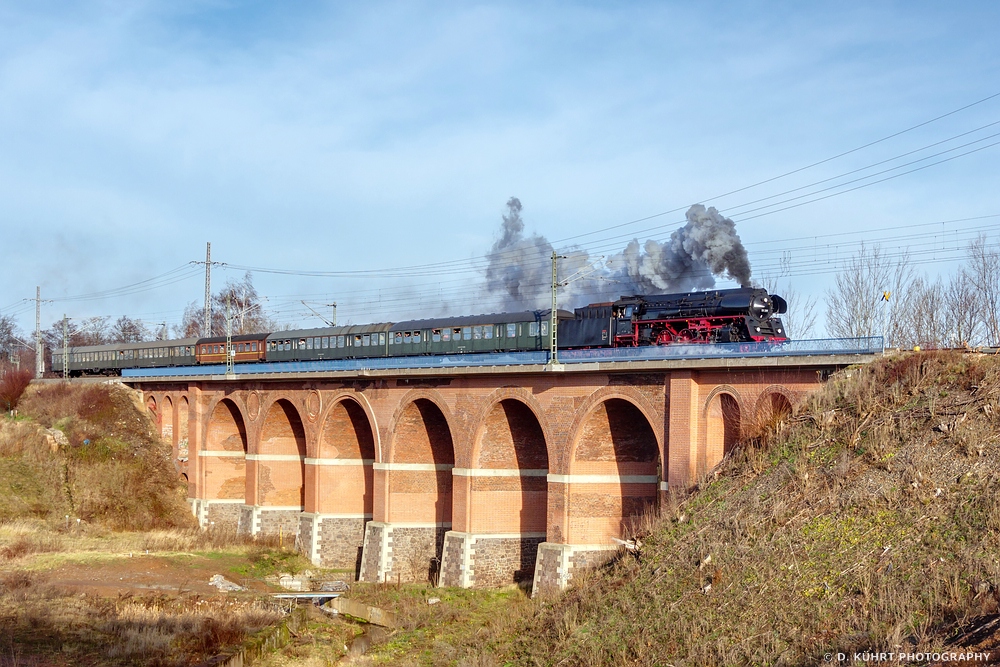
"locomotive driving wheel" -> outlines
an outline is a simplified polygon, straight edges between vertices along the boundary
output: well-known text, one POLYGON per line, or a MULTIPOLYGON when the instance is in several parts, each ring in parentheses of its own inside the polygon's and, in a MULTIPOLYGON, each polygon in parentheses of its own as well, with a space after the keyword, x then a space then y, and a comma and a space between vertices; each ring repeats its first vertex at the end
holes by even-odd
POLYGON ((684 329, 674 336, 674 343, 689 343, 694 341, 698 334, 690 329, 684 329))

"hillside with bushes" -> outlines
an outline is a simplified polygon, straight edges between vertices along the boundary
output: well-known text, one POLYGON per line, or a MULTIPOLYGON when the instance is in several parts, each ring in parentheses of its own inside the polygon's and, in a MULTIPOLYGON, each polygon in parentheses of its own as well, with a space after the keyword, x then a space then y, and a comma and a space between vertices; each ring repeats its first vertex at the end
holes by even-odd
POLYGON ((152 425, 130 389, 117 384, 59 384, 31 385, 20 399, 18 418, 0 418, 0 521, 30 517, 57 523, 69 517, 115 530, 141 530, 192 526, 191 515, 185 501, 186 489, 182 486, 171 461, 170 447, 154 434, 152 425))

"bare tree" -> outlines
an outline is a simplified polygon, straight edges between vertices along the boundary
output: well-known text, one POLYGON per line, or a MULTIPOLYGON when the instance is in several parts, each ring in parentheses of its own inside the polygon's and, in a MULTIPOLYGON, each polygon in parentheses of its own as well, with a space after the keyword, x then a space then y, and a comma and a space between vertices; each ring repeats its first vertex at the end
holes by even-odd
POLYGON ((969 262, 967 274, 979 305, 977 318, 982 328, 987 345, 997 345, 1000 341, 1000 254, 995 246, 990 245, 985 234, 981 234, 970 245, 968 249, 969 262))
POLYGON ((917 277, 911 283, 908 289, 899 295, 898 304, 901 310, 895 322, 894 345, 902 347, 921 346, 927 348, 942 347, 948 340, 948 326, 950 315, 945 302, 945 288, 940 278, 933 283, 922 277, 917 277))
POLYGON ((944 298, 949 309, 951 330, 947 334, 948 344, 954 346, 969 346, 978 344, 982 330, 981 319, 979 314, 980 306, 976 290, 965 269, 963 267, 951 278, 944 292, 944 298))
POLYGON ((22 337, 17 327, 15 319, 12 316, 4 315, 0 317, 0 361, 10 359, 14 357, 16 348, 21 344, 20 340, 22 337))
POLYGON ((96 316, 84 319, 80 324, 79 331, 79 344, 86 345, 102 345, 112 342, 110 331, 110 322, 111 318, 107 316, 96 316))
POLYGON ((204 307, 193 301, 188 303, 185 308, 181 323, 173 327, 174 336, 178 338, 199 338, 202 334, 202 327, 204 320, 204 307))
MULTIPOLYGON (((47 329, 42 331, 43 346, 47 351, 60 350, 63 348, 65 337, 65 344, 71 347, 81 346, 87 344, 85 337, 78 324, 73 318, 66 318, 64 330, 64 319, 57 320, 47 329)), ((50 355, 43 353, 46 358, 50 355)))
POLYGON ((894 262, 885 257, 878 245, 867 249, 863 244, 858 253, 849 260, 844 270, 837 275, 835 288, 827 293, 827 330, 832 337, 859 337, 883 335, 888 346, 898 346, 903 335, 902 321, 904 317, 906 296, 914 280, 913 269, 909 261, 908 253, 904 252, 894 262))
POLYGON ((780 316, 788 336, 800 339, 807 339, 814 335, 817 316, 817 307, 818 301, 815 296, 804 296, 788 282, 783 288, 778 278, 767 276, 762 281, 762 287, 767 290, 769 294, 776 294, 784 298, 788 304, 788 311, 780 316))
POLYGON ((212 329, 213 335, 225 335, 227 312, 232 321, 232 334, 237 335, 242 334, 268 332, 277 329, 276 324, 263 307, 264 300, 258 293, 252 282, 252 274, 247 271, 242 280, 238 281, 228 280, 223 288, 213 299, 213 314, 212 329))
POLYGON ((126 316, 121 316, 111 328, 111 338, 114 343, 134 343, 150 340, 151 337, 147 327, 140 319, 133 319, 126 316))

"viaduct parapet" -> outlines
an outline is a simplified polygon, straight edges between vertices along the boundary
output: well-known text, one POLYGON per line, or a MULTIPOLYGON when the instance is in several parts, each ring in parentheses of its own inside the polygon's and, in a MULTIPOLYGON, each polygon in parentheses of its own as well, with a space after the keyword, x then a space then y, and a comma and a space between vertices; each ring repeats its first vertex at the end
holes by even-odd
POLYGON ((353 569, 361 581, 431 581, 450 586, 485 587, 531 581, 536 593, 563 589, 578 569, 606 560, 644 515, 657 512, 671 489, 684 491, 720 462, 746 429, 786 412, 839 367, 872 359, 870 355, 578 364, 555 372, 542 366, 399 370, 125 379, 143 390, 148 410, 173 448, 179 470, 186 477, 193 511, 202 526, 254 534, 284 532, 318 566, 353 569))

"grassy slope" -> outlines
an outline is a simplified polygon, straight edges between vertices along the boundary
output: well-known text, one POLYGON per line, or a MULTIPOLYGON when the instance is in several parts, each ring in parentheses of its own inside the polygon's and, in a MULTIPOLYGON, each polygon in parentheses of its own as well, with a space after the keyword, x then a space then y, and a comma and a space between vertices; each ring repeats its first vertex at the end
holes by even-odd
POLYGON ((977 617, 997 613, 1000 555, 1000 445, 1000 360, 992 357, 925 352, 887 360, 840 375, 802 407, 769 445, 746 446, 694 495, 672 507, 661 526, 648 536, 638 558, 627 554, 525 620, 517 635, 492 638, 492 648, 505 660, 531 664, 816 664, 827 651, 940 649, 955 629, 977 617))
POLYGON ((19 421, 0 420, 0 521, 29 516, 56 522, 68 515, 119 530, 137 530, 191 526, 191 516, 184 500, 185 492, 170 461, 170 447, 155 436, 149 420, 135 404, 127 388, 116 385, 77 385, 60 384, 29 388, 22 401, 19 421), (53 451, 43 429, 55 429, 65 434, 68 445, 60 446, 53 451))

